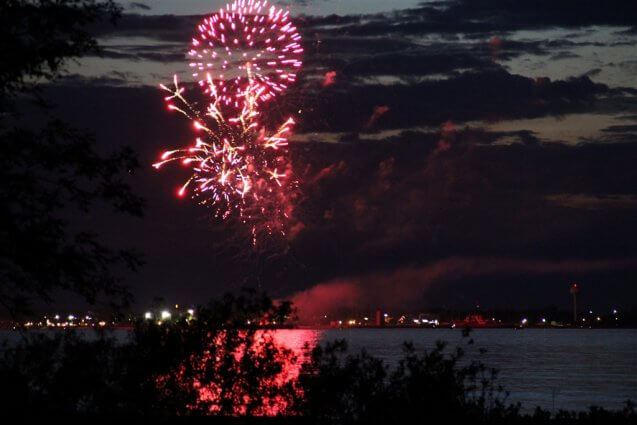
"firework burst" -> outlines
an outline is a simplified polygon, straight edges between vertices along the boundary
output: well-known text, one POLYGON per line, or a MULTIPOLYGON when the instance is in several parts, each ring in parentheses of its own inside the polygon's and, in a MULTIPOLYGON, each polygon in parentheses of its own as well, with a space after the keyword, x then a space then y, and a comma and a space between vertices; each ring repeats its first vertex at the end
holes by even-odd
POLYGON ((259 121, 263 104, 287 87, 297 76, 290 70, 300 68, 300 37, 288 17, 288 13, 273 7, 267 8, 267 1, 237 0, 202 22, 198 27, 199 34, 192 42, 193 47, 188 54, 196 60, 189 65, 197 70, 192 74, 208 100, 204 104, 188 101, 185 96, 185 89, 174 75, 173 86, 159 85, 167 94, 164 99, 169 110, 177 112, 191 121, 196 134, 191 145, 182 148, 165 151, 153 166, 158 169, 166 163, 179 162, 192 170, 192 174, 178 190, 179 197, 188 193, 201 204, 212 207, 215 216, 224 219, 234 216, 242 222, 251 224, 254 244, 259 233, 285 233, 286 222, 291 212, 289 193, 296 185, 287 155, 288 138, 295 121, 291 116, 272 131, 259 121))
POLYGON ((297 70, 303 65, 300 59, 303 49, 300 44, 301 37, 293 24, 289 20, 289 12, 268 5, 267 1, 237 0, 206 19, 198 26, 199 33, 192 40, 192 46, 188 54, 191 61, 189 65, 193 70, 193 75, 204 90, 211 95, 218 97, 223 104, 239 106, 247 95, 246 91, 255 86, 260 90, 254 101, 266 101, 285 89, 288 84, 295 81, 297 70), (218 82, 216 94, 208 89, 207 76, 218 82))

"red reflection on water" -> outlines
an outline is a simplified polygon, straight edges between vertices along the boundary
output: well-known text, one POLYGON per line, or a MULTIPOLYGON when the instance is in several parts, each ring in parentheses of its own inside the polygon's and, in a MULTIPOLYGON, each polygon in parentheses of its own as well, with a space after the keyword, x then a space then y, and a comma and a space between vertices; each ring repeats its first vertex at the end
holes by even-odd
POLYGON ((316 346, 319 341, 322 331, 318 330, 304 329, 281 329, 271 332, 275 343, 280 347, 284 347, 294 353, 297 361, 293 363, 287 363, 283 369, 282 373, 286 380, 295 380, 298 376, 306 355, 316 346))
POLYGON ((295 383, 307 355, 319 340, 320 330, 282 330, 268 331, 260 330, 251 335, 244 331, 233 333, 221 332, 214 336, 208 347, 202 354, 194 355, 171 376, 162 377, 157 381, 159 385, 168 389, 172 381, 182 389, 194 389, 196 393, 193 402, 187 405, 189 409, 211 414, 231 415, 270 416, 292 414, 291 409, 294 402, 303 396, 295 383))

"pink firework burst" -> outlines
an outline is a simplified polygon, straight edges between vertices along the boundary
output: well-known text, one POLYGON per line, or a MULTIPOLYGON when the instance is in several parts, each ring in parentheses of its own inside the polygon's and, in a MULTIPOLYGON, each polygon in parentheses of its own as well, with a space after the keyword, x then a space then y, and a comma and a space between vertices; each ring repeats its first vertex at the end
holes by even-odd
POLYGON ((203 105, 186 100, 185 89, 174 75, 173 87, 159 86, 169 94, 164 99, 169 110, 177 112, 191 121, 195 134, 191 145, 165 151, 153 166, 158 169, 166 163, 179 162, 193 172, 177 192, 180 197, 188 193, 202 205, 213 207, 216 216, 225 219, 235 215, 241 222, 251 224, 254 244, 259 233, 285 233, 286 223, 291 213, 290 192, 296 185, 287 153, 288 138, 295 121, 291 116, 272 130, 259 121, 262 104, 287 87, 297 76, 289 70, 300 68, 300 37, 288 17, 288 13, 270 6, 265 15, 267 1, 237 0, 205 20, 199 27, 199 37, 193 40, 193 46, 200 46, 188 53, 202 62, 194 62, 198 85, 210 100, 203 105))
POLYGON ((296 28, 289 19, 289 12, 268 5, 267 0, 236 0, 202 21, 198 27, 199 33, 192 40, 192 47, 188 54, 193 74, 205 91, 212 95, 207 88, 206 79, 209 74, 218 85, 217 95, 225 105, 235 104, 237 108, 245 96, 246 89, 252 84, 258 85, 259 93, 257 100, 264 101, 271 98, 283 90, 296 79, 296 73, 303 63, 300 59, 303 49, 300 44, 301 37, 296 28))

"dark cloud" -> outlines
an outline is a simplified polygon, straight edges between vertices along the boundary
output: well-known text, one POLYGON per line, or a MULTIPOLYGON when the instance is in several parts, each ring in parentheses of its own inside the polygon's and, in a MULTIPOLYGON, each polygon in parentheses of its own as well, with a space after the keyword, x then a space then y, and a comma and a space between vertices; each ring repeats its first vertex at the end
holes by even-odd
POLYGON ((330 37, 329 34, 320 34, 320 37, 313 39, 311 32, 307 37, 306 43, 311 45, 307 53, 313 56, 330 56, 339 54, 348 56, 360 54, 367 55, 377 53, 402 51, 417 48, 419 46, 409 41, 399 39, 378 37, 370 38, 359 38, 343 36, 341 37, 330 37))
POLYGON ((143 10, 147 10, 145 11, 151 10, 151 7, 144 3, 138 2, 130 2, 128 5, 128 9, 132 10, 136 9, 143 10))
POLYGON ((606 132, 621 133, 637 133, 637 125, 614 125, 616 126, 611 126, 603 129, 602 131, 606 132))
POLYGON ((613 194, 607 195, 593 195, 571 194, 559 194, 547 196, 547 199, 560 205, 571 208, 598 210, 608 208, 622 208, 635 210, 637 207, 637 197, 630 195, 617 195, 613 194))
MULTIPOLYGON (((535 97, 529 98, 528 93, 521 93, 521 105, 516 105, 513 99, 504 100, 501 93, 493 93, 497 79, 502 79, 504 89, 518 84, 513 76, 507 75, 501 63, 525 55, 545 56, 549 60, 578 57, 571 49, 587 46, 600 48, 609 44, 598 41, 573 41, 566 38, 541 40, 513 39, 508 33, 522 29, 563 27, 576 28, 593 25, 618 25, 634 16, 634 12, 623 6, 614 8, 615 3, 599 13, 596 1, 586 0, 577 3, 578 14, 574 17, 569 8, 576 3, 570 0, 558 5, 543 0, 541 10, 508 2, 480 0, 480 7, 467 0, 426 3, 421 7, 384 14, 352 16, 299 16, 294 19, 304 36, 305 62, 302 75, 308 79, 323 80, 327 72, 337 72, 339 84, 324 85, 332 90, 319 93, 319 103, 305 108, 312 118, 306 131, 322 131, 333 124, 331 131, 357 131, 366 124, 375 106, 386 105, 393 111, 378 122, 377 129, 443 122, 447 119, 459 120, 463 116, 480 119, 500 119, 510 117, 533 117, 579 111, 586 107, 580 98, 574 103, 571 94, 562 99, 535 97), (486 84, 484 91, 490 98, 505 102, 494 109, 504 109, 504 103, 511 103, 510 113, 503 116, 487 107, 485 112, 466 110, 475 105, 476 99, 467 99, 467 104, 452 104, 457 95, 452 89, 444 93, 437 92, 444 84, 430 83, 429 79, 449 79, 463 89, 472 84, 486 84), (363 92, 352 96, 356 105, 354 117, 350 122, 340 123, 338 118, 323 120, 326 103, 336 101, 343 105, 341 97, 357 91, 363 92), (417 112, 420 100, 425 97, 433 97, 443 110, 417 112), (529 102, 538 102, 541 106, 534 111, 518 111, 524 108, 533 109, 529 102), (447 109, 452 109, 454 113, 445 116, 447 109)), ((148 45, 126 46, 109 46, 103 53, 104 57, 123 60, 169 62, 183 61, 186 46, 202 16, 146 15, 126 14, 114 29, 104 24, 94 28, 94 33, 102 37, 141 37, 150 39, 148 45)), ((630 60, 617 65, 629 71, 633 65, 630 60)), ((295 90, 295 95, 312 92, 295 90)), ((470 89, 467 93, 470 98, 474 94, 470 89)))
POLYGON ((600 68, 595 68, 588 71, 584 74, 583 75, 590 77, 594 77, 599 75, 602 71, 602 69, 600 68))
POLYGON ((602 137, 606 142, 625 143, 637 143, 637 125, 614 125, 602 129, 601 131, 606 134, 602 137))
MULTIPOLYGON (((283 6, 289 6, 293 5, 308 6, 309 4, 309 0, 292 0, 288 1, 282 0, 278 0, 280 1, 276 1, 276 4, 283 6)), ((322 1, 326 1, 328 0, 324 0, 322 1)))
MULTIPOLYGON (((301 322, 316 323, 325 317, 342 317, 342 314, 354 311, 373 311, 377 309, 402 312, 420 308, 427 304, 426 299, 429 292, 440 286, 464 279, 476 280, 484 276, 503 276, 524 274, 539 277, 543 275, 568 274, 582 274, 613 269, 637 269, 637 258, 629 259, 586 261, 570 260, 558 261, 506 258, 474 257, 476 258, 449 258, 421 267, 403 267, 389 273, 378 273, 333 280, 312 287, 294 294, 291 299, 298 309, 301 322)), ((566 281, 563 286, 564 294, 567 287, 566 281)), ((484 282, 474 284, 482 286, 484 282)), ((473 288, 479 292, 482 288, 473 288)), ((485 300, 487 305, 492 304, 485 300)))
POLYGON ((619 63, 618 66, 624 68, 625 68, 631 71, 637 71, 637 59, 631 59, 619 63))
MULTIPOLYGON (((302 33, 320 35, 328 32, 331 36, 346 37, 375 36, 386 37, 391 34, 416 35, 445 34, 448 38, 458 33, 487 38, 489 34, 501 35, 505 33, 524 29, 577 28, 597 25, 620 26, 634 25, 637 15, 637 9, 630 1, 612 0, 603 5, 598 0, 566 0, 558 2, 547 0, 522 5, 514 1, 488 0, 451 0, 443 2, 428 2, 417 8, 373 15, 323 16, 298 16, 295 21, 302 33)), ((186 41, 202 16, 185 16, 163 15, 159 16, 127 14, 120 21, 118 27, 114 29, 106 25, 95 27, 96 35, 132 35, 149 37, 161 40, 186 41)), ((634 27, 622 33, 629 34, 634 33, 634 27)))
POLYGON ((125 14, 117 22, 115 26, 105 22, 94 25, 91 30, 94 35, 100 37, 143 37, 166 42, 174 42, 187 43, 191 38, 202 17, 198 15, 183 16, 169 15, 151 15, 125 14))
POLYGON ((481 34, 498 33, 528 29, 536 29, 556 27, 575 28, 596 25, 623 26, 633 25, 637 17, 637 9, 632 2, 623 0, 613 0, 603 3, 596 0, 566 0, 558 2, 547 0, 523 4, 513 0, 451 0, 446 2, 424 3, 422 7, 396 12, 389 16, 378 16, 365 22, 354 25, 344 26, 340 29, 343 33, 369 36, 390 33, 410 35, 433 33, 467 33, 481 34))
POLYGON ((76 87, 88 87, 92 86, 115 87, 129 85, 137 80, 137 76, 135 74, 128 72, 112 71, 99 77, 87 77, 83 75, 74 73, 65 75, 59 79, 58 83, 76 87))
MULTIPOLYGON (((570 49, 587 45, 602 47, 604 42, 578 42, 565 39, 533 40, 512 40, 502 33, 469 43, 449 41, 439 37, 427 44, 392 36, 390 32, 359 36, 346 28, 362 28, 370 24, 386 25, 390 22, 412 22, 449 20, 457 23, 472 16, 451 19, 453 11, 468 6, 462 2, 449 2, 394 13, 391 20, 383 15, 360 17, 300 17, 295 21, 304 28, 306 57, 304 69, 299 82, 280 101, 274 112, 302 110, 303 117, 299 130, 303 132, 335 132, 351 134, 428 125, 437 126, 448 120, 459 121, 481 120, 489 121, 556 116, 572 113, 601 111, 600 107, 620 109, 625 106, 627 93, 592 81, 588 78, 597 74, 593 71, 582 76, 558 81, 541 78, 535 79, 509 73, 500 63, 525 54, 546 56, 550 60, 575 57, 570 49), (387 107, 386 113, 374 116, 377 107, 387 107), (325 84, 326 75, 338 76, 325 84)), ((106 57, 119 59, 170 62, 182 61, 187 40, 201 17, 195 16, 154 16, 126 15, 114 32, 101 28, 101 35, 144 36, 160 41, 150 45, 110 46, 103 52, 106 57)), ((492 22, 502 22, 507 14, 506 7, 512 6, 505 2, 503 11, 493 14, 492 22)), ((601 14, 599 23, 613 20, 601 14)), ((538 19, 534 12, 529 15, 532 23, 538 19)), ((630 67, 629 60, 619 66, 630 67)))
MULTIPOLYGON (((572 59, 580 57, 581 56, 568 51, 561 51, 551 56, 552 61, 553 60, 572 59)), ((589 71, 586 75, 592 76, 589 71)))
POLYGON ((500 68, 499 61, 507 61, 525 54, 541 56, 548 56, 553 54, 553 58, 578 57, 572 52, 560 49, 571 49, 575 47, 605 45, 601 43, 584 42, 576 43, 565 40, 519 41, 498 37, 492 37, 483 42, 465 43, 441 41, 431 42, 424 45, 402 42, 389 38, 349 38, 327 37, 321 39, 321 43, 310 48, 308 52, 310 63, 316 65, 327 63, 353 76, 386 75, 409 75, 450 74, 458 70, 487 70, 500 68))
MULTIPOLYGON (((156 294, 189 302, 248 283, 258 284, 276 295, 288 295, 321 283, 359 281, 396 275, 404 270, 424 270, 432 264, 454 264, 457 258, 493 258, 508 264, 505 268, 491 267, 488 273, 444 275, 445 284, 435 290, 454 300, 453 290, 468 278, 474 284, 461 292, 474 297, 479 279, 502 282, 517 288, 533 273, 538 282, 567 281, 576 275, 588 283, 596 275, 577 271, 577 267, 552 268, 551 264, 582 264, 581 270, 604 270, 595 264, 607 264, 605 282, 634 281, 635 270, 616 267, 625 258, 637 258, 637 215, 630 203, 637 195, 637 144, 591 143, 572 146, 542 141, 531 131, 494 132, 444 121, 437 132, 404 132, 391 140, 344 143, 292 143, 291 156, 303 193, 293 213, 296 235, 274 254, 262 255, 231 236, 235 229, 226 222, 220 223, 211 218, 206 210, 174 196, 174 189, 186 171, 176 168, 158 174, 149 166, 167 146, 182 145, 192 135, 191 126, 165 111, 159 90, 148 87, 78 86, 52 87, 48 94, 57 99, 64 117, 83 127, 95 129, 101 149, 108 150, 127 144, 137 148, 143 167, 130 179, 136 189, 147 197, 148 209, 144 222, 120 221, 101 213, 87 218, 97 231, 108 228, 106 239, 145 251, 147 266, 129 282, 142 305, 156 294), (580 206, 591 200, 620 196, 623 201, 599 201, 594 208, 580 206)), ((546 83, 551 93, 563 98, 579 91, 566 82, 546 83)), ((393 105, 378 121, 394 112, 393 105)), ((591 82, 574 82, 588 88, 591 82)), ((464 90, 479 90, 479 85, 464 90)))
POLYGON ((473 69, 487 70, 500 68, 489 59, 462 52, 438 53, 431 51, 410 53, 389 53, 360 59, 342 66, 339 70, 352 78, 382 75, 391 76, 420 76, 434 74, 451 74, 455 71, 473 69))
POLYGON ((176 46, 172 45, 160 44, 162 45, 110 45, 104 48, 99 52, 94 54, 95 56, 112 59, 124 59, 136 61, 175 62, 180 62, 185 60, 186 56, 181 45, 176 46))
MULTIPOLYGON (((211 219, 209 212, 173 195, 186 170, 175 168, 158 174, 149 166, 166 147, 184 145, 192 135, 191 125, 166 112, 159 90, 139 84, 138 75, 110 72, 95 80, 73 74, 49 90, 68 119, 97 132, 100 148, 106 151, 120 145, 132 145, 139 153, 143 166, 130 180, 149 201, 144 223, 117 221, 103 212, 87 219, 99 230, 106 229, 107 239, 146 252, 147 265, 139 276, 129 281, 143 304, 156 294, 187 303, 245 284, 259 285, 276 295, 296 294, 299 304, 310 298, 319 310, 325 310, 319 299, 338 307, 401 305, 437 297, 455 303, 472 302, 492 287, 493 301, 507 302, 516 290, 530 303, 544 302, 538 294, 552 293, 549 285, 563 285, 575 277, 593 288, 596 279, 605 283, 590 291, 602 300, 611 285, 624 286, 626 303, 634 303, 636 290, 627 286, 636 278, 637 238, 636 189, 637 137, 637 90, 591 81, 606 68, 587 70, 599 64, 577 67, 576 76, 559 80, 518 75, 509 61, 528 61, 531 55, 549 63, 611 46, 628 46, 637 16, 633 2, 581 0, 522 2, 511 0, 455 0, 425 3, 420 7, 387 14, 353 16, 295 17, 304 39, 305 65, 297 83, 270 104, 263 118, 266 124, 277 123, 290 112, 301 118, 295 131, 308 139, 320 140, 333 132, 336 143, 291 143, 290 152, 301 193, 291 219, 294 231, 271 252, 242 243, 234 226, 211 219), (566 116, 581 113, 600 120, 601 135, 573 146, 546 139, 538 128, 506 124, 512 120, 566 116), (577 37, 598 32, 597 26, 613 26, 627 38, 587 41, 577 37), (511 33, 521 30, 547 30, 534 38, 511 33), (608 125, 609 115, 622 115, 625 125, 608 125), (555 36, 554 28, 571 28, 569 36, 555 36), (506 131, 488 130, 494 122, 504 122, 506 131)), ((108 42, 103 56, 113 59, 161 62, 180 61, 201 16, 155 16, 126 14, 116 27, 96 26, 93 31, 108 42), (127 45, 114 37, 143 37, 127 45)), ((612 65, 617 70, 633 70, 634 59, 626 56, 612 65)), ((561 121, 547 125, 559 130, 561 121)))
MULTIPOLYGON (((338 78, 334 84, 303 100, 303 119, 298 128, 302 131, 328 131, 347 132, 364 130, 375 108, 384 104, 390 110, 376 120, 374 129, 393 129, 425 125, 437 125, 448 120, 459 121, 481 120, 492 121, 549 116, 558 116, 568 113, 594 111, 598 97, 623 98, 623 93, 613 91, 603 84, 593 82, 586 76, 553 81, 547 78, 535 79, 511 74, 501 69, 491 71, 477 72, 466 72, 447 79, 417 82, 410 84, 358 84, 350 79, 338 78)), ((282 103, 296 105, 300 90, 282 98, 282 103)))

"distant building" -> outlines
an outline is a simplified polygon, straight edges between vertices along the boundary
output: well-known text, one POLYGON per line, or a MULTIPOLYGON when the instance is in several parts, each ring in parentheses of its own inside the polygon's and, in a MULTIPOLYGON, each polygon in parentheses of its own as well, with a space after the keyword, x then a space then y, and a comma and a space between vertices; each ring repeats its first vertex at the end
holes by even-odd
POLYGON ((383 326, 383 317, 380 310, 376 310, 375 319, 375 326, 379 327, 383 326))

